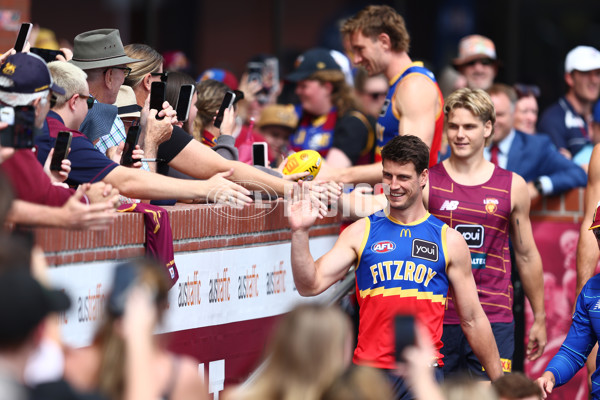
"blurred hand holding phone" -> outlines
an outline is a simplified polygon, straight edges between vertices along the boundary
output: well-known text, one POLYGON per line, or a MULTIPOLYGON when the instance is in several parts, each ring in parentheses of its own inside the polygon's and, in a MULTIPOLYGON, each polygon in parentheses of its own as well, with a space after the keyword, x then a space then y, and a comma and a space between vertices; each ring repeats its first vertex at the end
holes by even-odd
POLYGON ((41 133, 40 130, 35 128, 35 110, 33 106, 19 106, 15 107, 5 106, 0 108, 0 121, 7 123, 8 127, 0 131, 0 145, 3 147, 9 147, 17 149, 24 148, 30 148, 34 147, 34 139, 37 134, 41 133))
POLYGON ((404 362, 403 352, 407 347, 415 345, 415 320, 414 315, 403 314, 399 314, 394 317, 395 348, 395 356, 397 362, 404 362))

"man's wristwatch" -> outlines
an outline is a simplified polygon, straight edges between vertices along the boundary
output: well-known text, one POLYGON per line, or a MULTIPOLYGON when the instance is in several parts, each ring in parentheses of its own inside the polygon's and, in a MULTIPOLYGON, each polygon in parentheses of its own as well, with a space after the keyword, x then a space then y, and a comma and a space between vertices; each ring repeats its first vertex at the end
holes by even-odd
POLYGON ((533 185, 540 195, 544 195, 543 188, 540 180, 538 179, 537 179, 533 181, 533 185))

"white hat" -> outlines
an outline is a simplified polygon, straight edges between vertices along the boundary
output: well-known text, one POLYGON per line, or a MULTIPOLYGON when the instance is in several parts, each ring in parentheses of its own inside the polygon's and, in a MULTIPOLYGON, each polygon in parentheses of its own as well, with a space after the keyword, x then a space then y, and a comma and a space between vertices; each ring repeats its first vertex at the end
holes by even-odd
POLYGON ((568 53, 565 62, 565 72, 569 73, 575 70, 585 72, 600 69, 600 51, 593 47, 587 46, 577 46, 568 53))

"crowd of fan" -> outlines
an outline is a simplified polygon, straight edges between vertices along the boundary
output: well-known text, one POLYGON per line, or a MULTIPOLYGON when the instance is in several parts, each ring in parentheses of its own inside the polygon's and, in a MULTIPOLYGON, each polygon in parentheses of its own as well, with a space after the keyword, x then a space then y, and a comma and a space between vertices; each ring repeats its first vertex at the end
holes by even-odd
MULTIPOLYGON (((314 48, 301 55, 293 72, 281 79, 276 57, 262 55, 254 59, 239 80, 228 71, 211 68, 195 79, 187 73, 181 53, 161 54, 143 43, 123 46, 117 29, 100 29, 76 35, 72 49, 62 49, 64 55, 48 63, 32 53, 8 51, 0 58, 0 103, 5 107, 33 106, 36 150, 10 148, 4 140, 0 151, 1 221, 17 226, 48 226, 72 229, 107 229, 120 212, 132 211, 132 205, 142 208, 168 206, 178 202, 218 202, 238 207, 252 204, 251 191, 268 187, 282 197, 292 181, 306 175, 284 176, 281 172, 287 156, 293 152, 312 148, 324 158, 321 181, 312 183, 309 190, 323 212, 341 196, 341 186, 331 182, 353 166, 375 163, 376 120, 388 94, 388 79, 382 75, 371 76, 334 50, 314 48), (59 131, 72 132, 70 151, 59 172, 48 168, 59 131), (121 165, 127 132, 133 125, 141 128, 131 165, 121 165), (187 120, 175 113, 180 87, 195 85, 187 120), (166 82, 166 100, 160 109, 149 108, 152 82, 166 82), (214 117, 227 91, 235 91, 239 100, 225 111, 221 127, 214 126, 214 117), (252 166, 251 147, 254 142, 268 143, 268 164, 252 166), (298 104, 277 104, 283 85, 294 85, 298 104)), ((0 334, 0 385, 7 398, 107 398, 111 399, 204 398, 208 395, 193 360, 171 354, 151 335, 165 308, 167 291, 177 278, 175 270, 164 267, 173 261, 173 253, 156 255, 160 262, 145 260, 120 265, 115 272, 114 288, 139 283, 124 302, 120 293, 111 293, 105 320, 89 348, 62 350, 55 320, 48 315, 68 309, 69 300, 62 292, 46 289, 45 264, 42 251, 17 234, 5 234, 0 241, 0 314, 4 322, 0 334)), ((488 91, 495 105, 496 123, 492 144, 484 151, 487 159, 524 177, 532 200, 542 195, 555 195, 586 184, 591 149, 600 139, 600 106, 594 107, 600 93, 600 51, 580 45, 567 54, 565 65, 567 93, 537 119, 537 86, 494 83, 499 64, 493 41, 474 34, 460 40, 452 82, 439 82, 450 91, 466 86, 488 91)), ((284 317, 268 346, 269 364, 259 377, 226 393, 228 398, 391 399, 385 380, 376 371, 350 365, 353 342, 349 319, 337 309, 315 306, 300 306, 284 317)), ((540 388, 522 375, 511 374, 489 385, 455 379, 439 389, 426 362, 431 356, 430 344, 421 340, 405 354, 404 372, 418 398, 541 398, 540 388)), ((439 160, 447 158, 447 145, 442 145, 439 160)), ((9 122, 2 118, 0 128, 8 132, 9 122)))

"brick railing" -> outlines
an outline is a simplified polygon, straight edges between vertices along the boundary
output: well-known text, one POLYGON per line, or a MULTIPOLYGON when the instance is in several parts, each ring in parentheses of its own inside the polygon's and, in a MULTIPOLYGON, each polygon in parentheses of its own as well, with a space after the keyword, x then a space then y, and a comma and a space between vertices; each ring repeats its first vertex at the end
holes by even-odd
MULTIPOLYGON (((214 205, 178 205, 171 207, 165 207, 169 214, 173 235, 175 252, 186 252, 257 245, 263 243, 273 243, 290 240, 291 234, 284 213, 283 201, 266 202, 240 210, 214 205)), ((60 229, 36 229, 36 241, 45 251, 49 265, 59 265, 85 262, 124 259, 143 255, 145 238, 143 216, 138 213, 119 213, 118 217, 107 231, 68 231, 60 229)), ((311 236, 331 235, 339 233, 339 218, 328 217, 317 221, 311 231, 311 236)))
POLYGON ((541 197, 532 202, 530 214, 532 221, 548 220, 566 222, 581 223, 583 217, 584 207, 584 198, 585 188, 577 188, 559 196, 545 197, 541 197))

